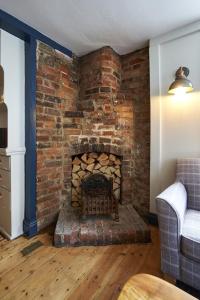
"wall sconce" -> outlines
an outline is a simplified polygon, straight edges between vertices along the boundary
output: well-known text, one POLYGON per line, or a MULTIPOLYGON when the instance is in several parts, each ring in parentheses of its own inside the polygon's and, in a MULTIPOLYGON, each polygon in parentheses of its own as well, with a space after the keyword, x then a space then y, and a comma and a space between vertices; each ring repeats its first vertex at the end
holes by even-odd
POLYGON ((180 67, 176 72, 175 77, 176 75, 175 80, 170 86, 168 90, 168 93, 171 94, 183 94, 189 92, 190 92, 194 89, 193 88, 191 81, 186 77, 189 75, 189 68, 185 67, 180 67))

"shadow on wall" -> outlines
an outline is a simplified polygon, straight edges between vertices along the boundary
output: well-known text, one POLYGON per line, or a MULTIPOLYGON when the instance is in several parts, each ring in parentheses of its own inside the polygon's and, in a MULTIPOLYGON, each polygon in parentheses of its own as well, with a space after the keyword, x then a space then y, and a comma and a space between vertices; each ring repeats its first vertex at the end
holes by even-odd
POLYGON ((6 148, 7 146, 7 134, 8 122, 8 118, 7 105, 2 101, 4 101, 3 97, 4 93, 4 71, 2 66, 0 64, 0 148, 6 148))
POLYGON ((179 95, 156 97, 152 97, 151 104, 151 169, 150 174, 151 204, 151 211, 155 210, 154 200, 157 195, 168 186, 174 182, 176 169, 176 158, 187 158, 200 157, 200 140, 199 136, 200 128, 200 92, 193 92, 183 95, 179 95))
POLYGON ((6 104, 2 102, 0 105, 0 148, 7 148, 7 141, 8 119, 7 105, 6 104))

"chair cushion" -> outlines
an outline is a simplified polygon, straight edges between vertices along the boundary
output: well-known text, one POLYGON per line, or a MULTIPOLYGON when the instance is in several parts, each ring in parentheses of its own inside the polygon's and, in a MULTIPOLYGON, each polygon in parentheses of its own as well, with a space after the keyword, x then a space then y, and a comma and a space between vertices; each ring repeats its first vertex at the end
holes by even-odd
POLYGON ((200 262, 200 211, 192 210, 188 209, 186 212, 182 229, 181 242, 181 250, 182 254, 191 259, 200 262))
POLYGON ((200 210, 200 158, 194 158, 190 159, 188 158, 186 159, 178 159, 177 162, 177 171, 176 173, 177 181, 181 181, 184 185, 186 189, 188 197, 187 201, 187 205, 188 209, 200 210))

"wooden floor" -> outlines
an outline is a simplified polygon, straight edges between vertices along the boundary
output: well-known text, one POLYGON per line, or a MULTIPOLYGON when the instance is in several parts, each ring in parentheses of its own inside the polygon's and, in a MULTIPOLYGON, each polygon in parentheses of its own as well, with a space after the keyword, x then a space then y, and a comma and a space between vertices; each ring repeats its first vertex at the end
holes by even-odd
POLYGON ((59 299, 87 300, 91 299, 106 300, 117 299, 120 291, 125 282, 133 275, 137 273, 147 273, 162 277, 160 270, 160 264, 159 243, 158 230, 155 226, 151 228, 153 242, 145 245, 140 244, 107 246, 66 248, 56 248, 52 246, 52 242, 53 236, 50 230, 46 231, 31 239, 27 239, 22 237, 10 242, 0 238, 0 299, 55 299, 59 299), (44 244, 27 255, 23 256, 21 250, 36 241, 40 241, 44 244))

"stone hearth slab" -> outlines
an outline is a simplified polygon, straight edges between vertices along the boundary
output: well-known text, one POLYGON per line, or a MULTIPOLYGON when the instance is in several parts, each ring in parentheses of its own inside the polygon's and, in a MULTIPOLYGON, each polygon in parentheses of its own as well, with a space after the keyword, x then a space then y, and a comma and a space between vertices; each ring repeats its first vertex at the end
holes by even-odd
POLYGON ((129 243, 146 243, 150 242, 150 230, 142 219, 131 205, 119 205, 119 215, 120 219, 119 222, 115 222, 111 217, 96 217, 92 216, 85 219, 82 219, 79 209, 69 208, 63 208, 60 212, 55 231, 54 236, 54 246, 59 247, 82 246, 91 245, 95 246, 100 245, 118 244, 129 243))

